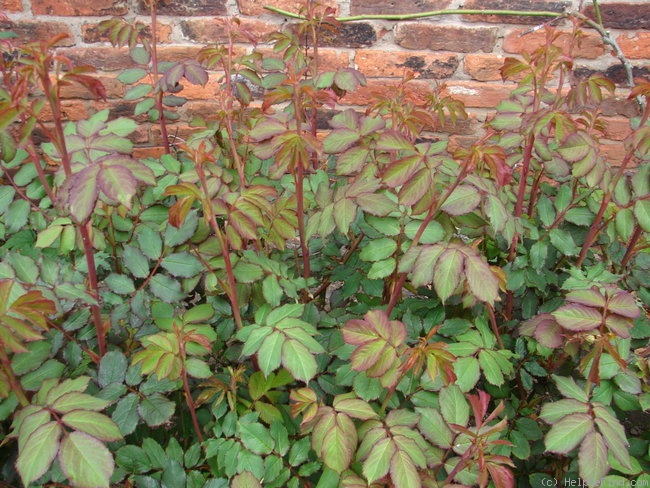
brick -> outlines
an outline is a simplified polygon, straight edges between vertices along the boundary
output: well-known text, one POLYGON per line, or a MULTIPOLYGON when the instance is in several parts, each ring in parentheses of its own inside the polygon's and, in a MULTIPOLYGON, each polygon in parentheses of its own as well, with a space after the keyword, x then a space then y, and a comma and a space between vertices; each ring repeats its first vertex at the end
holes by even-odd
MULTIPOLYGON (((98 43, 109 42, 108 36, 105 33, 101 33, 98 29, 98 23, 84 23, 81 28, 82 30, 82 39, 84 43, 98 43)), ((165 23, 158 22, 157 37, 159 43, 171 43, 172 26, 165 23)), ((151 33, 149 25, 144 27, 144 34, 150 37, 151 33)))
POLYGON ((630 33, 621 34, 617 39, 617 43, 627 58, 632 59, 650 59, 650 33, 644 32, 638 32, 634 34, 630 33))
POLYGON ((470 147, 477 142, 481 135, 483 131, 479 130, 475 135, 450 135, 448 138, 448 144, 447 151, 452 154, 456 151, 460 149, 465 149, 470 147))
POLYGON ((628 118, 620 116, 615 116, 611 117, 608 117, 605 119, 606 123, 605 137, 610 140, 615 141, 623 141, 631 132, 630 121, 628 118))
MULTIPOLYGON (((388 80, 381 81, 375 80, 369 80, 367 86, 361 87, 354 92, 346 94, 339 102, 343 105, 351 105, 366 106, 377 101, 379 99, 393 98, 398 81, 388 80)), ((408 85, 408 89, 416 101, 420 99, 419 105, 423 105, 426 98, 431 92, 431 88, 428 82, 421 80, 413 80, 408 85)))
MULTIPOLYGON (((65 121, 76 121, 88 118, 90 114, 86 102, 82 100, 64 100, 61 104, 62 119, 65 121)), ((51 122, 54 120, 49 105, 45 103, 43 110, 41 111, 40 118, 45 122, 51 122)))
POLYGON ((624 145, 619 143, 601 143, 600 146, 600 152, 601 154, 609 164, 615 167, 619 167, 626 155, 626 151, 624 145))
POLYGON ((424 12, 445 9, 449 7, 451 0, 357 0, 351 0, 350 5, 350 11, 351 15, 374 15, 395 14, 399 15, 424 12))
MULTIPOLYGON (((304 0, 267 0, 263 1, 257 0, 237 0, 239 11, 242 15, 253 16, 258 16, 265 13, 269 13, 270 12, 263 7, 265 6, 271 6, 288 12, 299 13, 304 8, 305 2, 304 0)), ((337 0, 325 0, 318 2, 323 8, 320 9, 321 13, 325 7, 329 7, 337 9, 338 5, 337 0)))
POLYGON ((496 54, 467 54, 464 59, 464 72, 473 79, 479 81, 494 81, 501 80, 501 75, 500 70, 504 63, 506 57, 496 54))
POLYGON ((24 20, 26 21, 6 22, 0 22, 0 31, 7 31, 14 32, 17 36, 17 40, 24 42, 43 41, 48 41, 54 37, 64 33, 67 37, 60 40, 55 45, 60 47, 73 46, 75 42, 68 25, 62 22, 48 21, 34 21, 24 20))
POLYGON ((358 69, 368 77, 403 77, 407 69, 415 72, 419 78, 427 78, 440 79, 452 77, 459 65, 459 60, 457 56, 451 53, 445 54, 432 53, 428 51, 415 52, 371 50, 357 50, 355 57, 355 63, 358 69))
MULTIPOLYGON (((626 86, 628 83, 628 78, 626 70, 622 64, 616 64, 604 70, 598 70, 584 67, 578 68, 574 71, 574 76, 579 79, 586 79, 595 74, 600 74, 618 85, 626 86)), ((633 79, 642 78, 650 81, 650 70, 646 67, 641 67, 633 66, 632 71, 633 79)))
POLYGON ((75 65, 88 65, 93 67, 98 70, 109 71, 113 71, 136 66, 129 55, 128 48, 116 48, 103 46, 101 47, 79 48, 68 48, 60 50, 60 53, 68 57, 75 65))
POLYGON ((322 46, 345 48, 358 48, 372 46, 377 40, 377 34, 372 24, 363 22, 342 23, 338 30, 333 32, 323 27, 320 31, 320 42, 322 46))
MULTIPOLYGON (((536 11, 546 11, 560 13, 572 5, 568 2, 542 0, 467 0, 462 7, 466 9, 497 10, 536 11)), ((471 22, 485 22, 503 24, 519 24, 534 25, 541 24, 553 18, 552 16, 500 15, 464 15, 463 20, 471 22)))
POLYGON ((94 0, 90 2, 86 0, 32 0, 32 11, 34 15, 49 15, 72 16, 115 16, 126 15, 128 12, 127 0, 94 0))
MULTIPOLYGON (((196 16, 227 15, 226 0, 164 0, 157 3, 157 12, 159 15, 182 16, 196 16)), ((138 14, 149 15, 150 11, 149 2, 144 0, 139 0, 137 7, 138 14)))
POLYGON ((149 158, 158 159, 165 153, 163 146, 141 146, 137 147, 133 150, 132 156, 137 159, 145 159, 149 158))
POLYGON ((500 102, 508 98, 511 92, 517 86, 513 84, 491 84, 472 81, 447 81, 443 90, 443 95, 448 95, 455 99, 463 102, 466 107, 477 108, 487 108, 492 109, 500 102))
MULTIPOLYGON (((330 71, 350 67, 349 57, 348 53, 332 48, 320 48, 318 51, 319 61, 318 59, 319 72, 326 71, 330 71)), ((279 58, 280 56, 272 51, 272 49, 263 47, 260 47, 256 50, 265 57, 279 58)))
MULTIPOLYGON (((205 44, 210 43, 224 43, 228 42, 228 26, 225 19, 188 19, 180 22, 181 30, 184 36, 192 41, 205 44)), ((241 24, 235 32, 237 40, 241 42, 250 42, 250 38, 260 42, 270 34, 278 29, 277 25, 254 19, 240 19, 241 24)))
MULTIPOLYGON (((101 81, 106 90, 106 95, 108 99, 123 98, 125 91, 125 85, 118 80, 116 76, 95 74, 94 77, 101 81)), ((93 100, 94 98, 92 94, 82 85, 75 83, 61 87, 61 97, 64 99, 82 99, 93 100)))
POLYGON ((22 0, 0 0, 0 12, 23 12, 22 0))
MULTIPOLYGON (((599 3, 600 11, 603 24, 606 28, 635 30, 638 29, 650 29, 650 3, 599 3)), ((585 15, 595 20, 596 17, 593 5, 589 5, 582 11, 585 15)))
MULTIPOLYGON (((503 52, 521 54, 526 53, 530 54, 538 48, 546 45, 546 35, 543 29, 533 32, 526 30, 516 29, 506 34, 503 44, 503 52)), ((578 58, 595 59, 603 55, 605 51, 601 37, 596 33, 585 31, 584 36, 573 49, 573 57, 578 58)), ((570 46, 572 37, 569 32, 562 32, 554 43, 561 47, 567 55, 570 46)))
POLYGON ((475 52, 479 50, 486 52, 491 52, 495 46, 499 29, 490 27, 475 27, 471 28, 452 26, 444 26, 427 23, 399 23, 395 29, 395 42, 402 47, 408 49, 428 49, 436 51, 467 52, 475 52))

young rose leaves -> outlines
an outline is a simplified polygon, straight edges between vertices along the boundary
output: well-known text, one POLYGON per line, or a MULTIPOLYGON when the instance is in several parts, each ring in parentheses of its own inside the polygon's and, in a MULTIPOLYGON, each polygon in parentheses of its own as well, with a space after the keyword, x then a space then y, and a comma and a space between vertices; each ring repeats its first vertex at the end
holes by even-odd
POLYGON ((11 436, 18 438, 19 453, 16 466, 23 482, 26 486, 44 475, 57 457, 63 472, 75 486, 87 486, 108 487, 114 468, 113 457, 103 442, 116 441, 123 438, 117 425, 109 417, 99 412, 108 406, 110 402, 84 393, 90 381, 90 377, 80 377, 58 383, 53 379, 45 381, 34 399, 34 403, 26 407, 16 415, 12 428, 11 436), (54 420, 53 413, 58 419, 54 420))
POLYGON ((342 330, 345 342, 356 347, 350 358, 351 368, 357 371, 365 371, 369 377, 377 377, 384 387, 392 386, 399 376, 400 357, 405 350, 404 342, 406 338, 406 327, 402 322, 395 320, 390 320, 384 310, 371 310, 361 319, 352 319, 345 324, 342 330))
POLYGON ((411 274, 411 282, 415 287, 424 286, 432 282, 437 294, 443 302, 456 293, 460 291, 461 285, 466 293, 478 300, 491 304, 498 300, 499 288, 499 279, 497 274, 483 258, 472 248, 462 243, 453 242, 419 246, 409 249, 405 254, 398 268, 400 272, 406 272, 411 274))

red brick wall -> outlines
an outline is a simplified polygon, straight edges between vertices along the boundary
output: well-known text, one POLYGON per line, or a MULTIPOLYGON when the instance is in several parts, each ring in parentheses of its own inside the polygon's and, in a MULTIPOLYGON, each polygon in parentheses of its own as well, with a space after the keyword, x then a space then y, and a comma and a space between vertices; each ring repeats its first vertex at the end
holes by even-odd
MULTIPOLYGON (((544 39, 540 31, 521 35, 545 19, 537 17, 446 15, 409 21, 364 20, 343 24, 341 34, 331 39, 321 53, 328 68, 350 66, 359 68, 369 79, 369 87, 344 98, 343 103, 362 104, 371 90, 387 90, 409 69, 416 71, 420 87, 445 82, 449 93, 463 101, 473 116, 471 120, 449 130, 459 138, 475 136, 490 109, 508 95, 511 85, 500 80, 499 69, 504 58, 531 50, 544 39)), ((98 34, 95 27, 100 20, 114 16, 136 17, 146 22, 148 11, 144 0, 0 0, 0 9, 13 23, 12 30, 25 39, 44 39, 58 33, 66 33, 69 37, 59 43, 59 49, 76 62, 95 66, 108 89, 109 103, 116 113, 128 114, 133 105, 121 99, 125 89, 115 78, 120 69, 131 64, 127 52, 110 47, 98 34)), ((223 40, 225 35, 217 18, 236 15, 248 29, 262 35, 293 21, 265 10, 262 6, 267 5, 297 12, 302 2, 298 0, 161 0, 159 10, 160 51, 162 59, 183 59, 194 54, 204 44, 223 40)), ((569 8, 593 17, 591 0, 338 0, 326 0, 341 16, 414 13, 449 8, 539 10, 560 11, 569 8)), ((636 76, 650 76, 650 0, 601 0, 600 5, 604 23, 633 65, 636 76)), ((625 80, 619 61, 606 50, 597 32, 586 29, 587 36, 576 56, 576 63, 585 73, 602 71, 622 86, 625 80)), ((71 89, 67 94, 66 113, 69 118, 82 118, 93 111, 104 107, 106 103, 89 100, 82 90, 71 89)), ((207 86, 182 93, 195 100, 181 109, 187 113, 209 104, 217 84, 216 74, 207 86)), ((617 141, 626 135, 626 124, 615 108, 611 108, 611 152, 616 155, 617 141)), ((154 129, 141 135, 139 142, 144 145, 156 145, 156 133, 154 129)))

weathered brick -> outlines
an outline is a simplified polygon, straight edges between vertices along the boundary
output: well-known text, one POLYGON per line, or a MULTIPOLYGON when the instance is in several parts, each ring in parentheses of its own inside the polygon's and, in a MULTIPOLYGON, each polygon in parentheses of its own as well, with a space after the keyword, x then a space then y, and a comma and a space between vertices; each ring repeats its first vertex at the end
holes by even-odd
MULTIPOLYGON (((62 119, 66 121, 73 121, 82 120, 88 118, 90 114, 85 100, 64 100, 61 104, 61 109, 62 119)), ((53 122, 53 118, 52 113, 48 104, 45 104, 40 115, 41 119, 45 122, 53 122)))
MULTIPOLYGON (((183 35, 192 41, 199 43, 223 43, 228 42, 228 26, 224 19, 189 19, 181 21, 180 25, 183 35)), ((250 42, 250 39, 255 39, 259 42, 278 29, 276 25, 255 19, 240 19, 241 23, 235 33, 242 42, 250 42)))
POLYGON ((619 167, 626 155, 626 151, 624 145, 620 143, 601 143, 600 146, 600 152, 608 163, 615 167, 619 167))
POLYGON ((49 15, 72 16, 106 16, 110 15, 115 16, 126 15, 128 12, 127 0, 95 0, 91 2, 84 0, 32 0, 32 11, 34 15, 49 15))
POLYGON ((136 66, 130 57, 128 49, 124 48, 116 48, 103 46, 101 47, 79 48, 70 48, 62 49, 61 53, 68 57, 76 65, 88 65, 93 67, 98 70, 107 71, 112 71, 136 66))
POLYGON ((0 0, 0 11, 7 12, 19 12, 23 11, 22 0, 0 0))
MULTIPOLYGON (((603 24, 606 28, 625 29, 650 29, 650 3, 599 3, 600 12, 603 24)), ((596 17, 593 5, 587 5, 582 13, 595 20, 596 17)))
POLYGON ((355 63, 358 69, 368 77, 403 77, 407 69, 417 73, 419 78, 428 78, 439 79, 451 77, 457 69, 459 64, 458 56, 450 53, 440 54, 425 51, 415 52, 371 50, 357 50, 355 57, 355 63))
POLYGON ((617 43, 627 58, 632 59, 650 59, 650 33, 644 32, 638 32, 634 33, 629 33, 621 34, 617 39, 617 43))
POLYGON ((67 46, 73 46, 75 42, 68 25, 62 22, 48 21, 29 21, 4 22, 0 22, 0 31, 8 31, 13 32, 17 35, 17 39, 22 42, 43 41, 48 41, 54 37, 61 34, 68 36, 58 41, 55 45, 60 47, 67 46))
POLYGON ((630 121, 628 118, 619 116, 606 117, 606 124, 605 137, 613 141, 621 141, 625 139, 631 132, 630 121))
POLYGON ((480 50, 484 52, 490 52, 494 49, 499 29, 490 27, 475 27, 471 28, 463 27, 438 25, 427 23, 399 23, 395 29, 395 42, 403 48, 412 49, 428 49, 436 51, 467 52, 475 52, 480 50))
MULTIPOLYGON (((340 100, 341 104, 346 105, 351 105, 366 106, 377 101, 379 99, 393 98, 398 81, 388 80, 379 81, 377 80, 369 80, 367 86, 361 87, 354 92, 348 93, 340 100)), ((421 80, 413 80, 408 85, 408 89, 414 100, 421 100, 417 103, 423 104, 426 98, 431 92, 431 88, 428 82, 421 80)))
POLYGON ((133 149, 132 156, 137 159, 143 159, 152 158, 157 159, 161 157, 166 152, 162 146, 140 146, 133 149))
POLYGON ((500 102, 508 98, 511 92, 516 85, 512 84, 492 84, 473 81, 450 81, 445 83, 443 93, 463 102, 466 107, 475 108, 494 108, 500 102))
MULTIPOLYGON (((299 13, 304 8, 305 2, 304 0, 267 0, 263 1, 257 0, 237 0, 239 11, 242 15, 255 16, 270 12, 263 7, 266 6, 271 6, 288 12, 299 13)), ((339 6, 337 0, 325 0, 318 2, 321 5, 320 12, 326 7, 330 7, 335 9, 339 6)))
MULTIPOLYGON (((560 13, 570 6, 570 2, 547 0, 466 0, 463 6, 466 9, 495 10, 511 10, 527 12, 534 11, 546 11, 560 13)), ((545 22, 553 17, 522 15, 464 15, 464 20, 472 22, 481 22, 535 25, 540 24, 545 22)))
MULTIPOLYGON (((590 68, 582 67, 577 68, 574 72, 574 76, 578 79, 586 79, 595 74, 599 74, 607 78, 618 85, 627 85, 628 81, 628 77, 627 72, 622 64, 619 63, 611 66, 604 70, 598 70, 590 68)), ((640 78, 644 78, 650 81, 650 70, 646 67, 642 67, 632 66, 632 73, 633 79, 640 78)))
MULTIPOLYGON (((526 53, 530 54, 538 48, 546 45, 546 35, 543 30, 533 31, 516 29, 506 34, 503 44, 503 50, 508 53, 512 53, 521 54, 526 53)), ((573 57, 577 58, 596 59, 605 53, 601 37, 596 33, 586 31, 572 51, 573 57)), ((559 46, 567 53, 570 46, 572 37, 570 33, 560 33, 560 34, 555 44, 559 46)))
MULTIPOLYGON (((126 86, 117 79, 117 75, 107 74, 96 74, 92 75, 103 84, 106 90, 106 97, 109 99, 121 99, 124 95, 126 86)), ((83 99, 92 100, 96 98, 82 85, 76 83, 71 83, 71 84, 63 86, 60 93, 63 99, 83 99)))
POLYGON ((479 81, 494 81, 501 80, 501 75, 500 70, 504 63, 505 57, 497 54, 467 54, 464 59, 464 72, 469 75, 472 79, 479 81))
MULTIPOLYGON (((226 0, 166 0, 158 2, 157 7, 157 12, 159 15, 182 16, 198 16, 221 15, 227 15, 226 0)), ((150 12, 149 2, 144 0, 138 1, 137 12, 143 15, 148 15, 150 12)))
POLYGON ((377 40, 377 34, 372 24, 361 22, 354 22, 341 24, 340 28, 334 32, 323 27, 320 31, 320 41, 322 46, 334 47, 357 48, 372 46, 377 40))
MULTIPOLYGON (((82 40, 86 43, 92 43, 109 42, 108 36, 106 34, 99 31, 97 23, 84 23, 82 26, 82 40)), ((159 43, 167 43, 171 42, 172 26, 163 22, 158 22, 157 29, 157 39, 159 43)), ((150 27, 147 25, 144 29, 144 34, 150 36, 151 32, 150 27)))
POLYGON ((414 13, 418 13, 446 9, 450 4, 452 0, 351 0, 350 5, 350 10, 352 15, 374 15, 395 14, 400 15, 414 13))

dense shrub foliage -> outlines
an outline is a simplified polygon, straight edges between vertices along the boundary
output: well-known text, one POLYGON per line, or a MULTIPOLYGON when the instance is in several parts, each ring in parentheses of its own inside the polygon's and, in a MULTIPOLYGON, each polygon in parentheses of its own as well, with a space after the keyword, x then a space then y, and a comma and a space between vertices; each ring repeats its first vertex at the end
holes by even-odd
MULTIPOLYGON (((0 425, 2 477, 10 486, 295 487, 541 486, 552 479, 596 486, 622 482, 649 483, 650 460, 646 413, 649 407, 650 207, 650 83, 641 81, 625 95, 636 109, 622 164, 613 168, 598 143, 604 128, 600 105, 615 96, 613 83, 597 75, 584 80, 572 75, 571 47, 556 45, 557 31, 546 26, 547 45, 526 57, 507 59, 501 73, 519 86, 489 117, 484 135, 471 146, 452 150, 435 133, 467 116, 461 103, 437 91, 413 91, 408 75, 389 98, 377 98, 364 107, 335 111, 339 97, 365 84, 364 74, 349 68, 330 72, 318 64, 318 32, 338 27, 329 12, 306 11, 307 19, 292 30, 271 35, 272 52, 236 55, 237 22, 228 24, 231 43, 203 48, 196 60, 160 64, 146 28, 117 18, 100 25, 113 44, 127 47, 136 66, 119 74, 128 100, 137 102, 133 118, 113 118, 107 109, 78 122, 61 122, 61 89, 75 83, 101 99, 105 90, 85 67, 75 66, 52 49, 56 42, 21 45, 2 39, 0 103, 0 215, 0 425), (193 135, 181 141, 168 131, 187 84, 205 84, 213 71, 224 75, 211 118, 192 120, 193 135), (167 145, 160 158, 134 159, 131 137, 144 119, 158 123, 167 145), (317 128, 321 112, 331 114, 327 131, 317 128)), ((580 42, 581 24, 567 20, 572 42, 580 42)))

